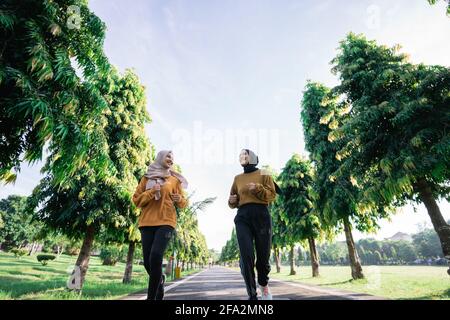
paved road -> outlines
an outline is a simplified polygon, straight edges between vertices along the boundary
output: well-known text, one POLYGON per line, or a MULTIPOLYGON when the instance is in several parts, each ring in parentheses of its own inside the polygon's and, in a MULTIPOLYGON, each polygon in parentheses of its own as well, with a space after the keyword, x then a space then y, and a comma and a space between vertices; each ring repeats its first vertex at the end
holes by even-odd
MULTIPOLYGON (((215 266, 175 282, 167 283, 165 289, 165 300, 246 300, 247 296, 244 282, 241 274, 237 271, 222 267, 215 266)), ((288 281, 280 281, 273 278, 269 281, 274 300, 377 300, 381 298, 360 293, 356 293, 347 291, 302 284, 288 281)), ((141 292, 126 297, 125 300, 144 300, 146 297, 146 292, 141 292)))

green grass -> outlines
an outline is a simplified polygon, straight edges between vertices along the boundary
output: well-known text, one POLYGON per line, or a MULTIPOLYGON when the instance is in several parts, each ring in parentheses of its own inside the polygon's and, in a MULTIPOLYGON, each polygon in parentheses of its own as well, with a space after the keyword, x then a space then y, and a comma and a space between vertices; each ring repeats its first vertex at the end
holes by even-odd
POLYGON ((450 278, 447 274, 447 267, 443 266, 363 266, 363 271, 367 279, 356 280, 352 280, 350 266, 320 266, 320 277, 316 278, 311 277, 311 266, 302 266, 296 268, 297 273, 294 277, 289 275, 290 268, 284 265, 278 275, 273 265, 270 277, 282 280, 295 281, 325 287, 335 288, 375 295, 392 299, 450 299, 450 278))
MULTIPOLYGON (((76 260, 76 256, 72 256, 62 255, 54 261, 50 261, 47 266, 43 266, 36 260, 36 256, 27 256, 20 258, 16 258, 11 254, 0 252, 0 300, 13 299, 42 300, 95 300, 116 299, 135 292, 141 291, 146 289, 148 281, 147 273, 142 265, 133 265, 133 273, 132 282, 126 285, 122 284, 122 279, 125 268, 125 264, 119 263, 115 266, 103 266, 99 258, 95 257, 91 257, 90 264, 84 286, 83 291, 81 295, 66 290, 66 284, 69 274, 70 266, 73 266, 76 260)), ((183 277, 198 270, 187 270, 182 273, 183 277)))

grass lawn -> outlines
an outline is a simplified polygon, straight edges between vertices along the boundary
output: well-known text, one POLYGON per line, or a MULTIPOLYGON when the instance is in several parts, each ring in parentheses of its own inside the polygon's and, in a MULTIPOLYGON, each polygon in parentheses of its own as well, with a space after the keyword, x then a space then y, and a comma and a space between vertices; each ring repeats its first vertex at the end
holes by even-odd
POLYGON ((326 287, 343 289, 351 291, 371 294, 392 299, 450 299, 450 277, 447 273, 448 267, 442 266, 363 266, 363 271, 367 279, 352 281, 350 266, 320 266, 320 277, 316 278, 312 278, 310 266, 296 267, 297 275, 293 276, 289 276, 289 266, 283 266, 280 273, 277 275, 275 266, 273 265, 270 277, 282 280, 294 281, 326 287))
MULTIPOLYGON (((122 279, 125 268, 125 263, 119 263, 115 266, 103 266, 99 258, 95 257, 91 257, 90 264, 81 296, 77 294, 65 290, 70 268, 75 263, 77 256, 72 256, 62 255, 54 261, 50 261, 47 266, 43 266, 36 260, 36 256, 17 258, 12 254, 0 252, 0 300, 9 299, 64 300, 81 299, 85 300, 100 299, 116 299, 141 290, 145 290, 147 286, 148 277, 143 265, 134 265, 132 283, 126 285, 122 284, 122 279)), ((196 270, 188 270, 182 273, 183 277, 198 270, 196 270)))

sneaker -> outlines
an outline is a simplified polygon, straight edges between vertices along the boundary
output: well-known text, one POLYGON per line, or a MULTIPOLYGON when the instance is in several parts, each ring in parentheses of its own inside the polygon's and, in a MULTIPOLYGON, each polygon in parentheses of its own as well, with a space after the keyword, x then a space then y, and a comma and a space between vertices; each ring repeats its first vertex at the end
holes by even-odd
POLYGON ((261 300, 272 300, 272 295, 271 293, 268 285, 264 286, 261 286, 260 284, 261 296, 261 300))
POLYGON ((163 300, 164 296, 164 286, 166 278, 166 275, 164 274, 162 274, 161 281, 161 283, 158 289, 158 292, 156 296, 156 300, 163 300))

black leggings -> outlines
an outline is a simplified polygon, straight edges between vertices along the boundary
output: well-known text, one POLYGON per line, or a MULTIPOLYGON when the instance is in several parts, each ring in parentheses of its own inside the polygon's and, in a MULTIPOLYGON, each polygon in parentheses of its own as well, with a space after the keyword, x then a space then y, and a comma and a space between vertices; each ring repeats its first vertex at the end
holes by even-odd
POLYGON ((140 227, 142 246, 143 249, 144 265, 147 272, 150 277, 148 288, 148 295, 147 299, 151 300, 155 300, 159 291, 164 289, 160 287, 162 279, 162 263, 165 250, 174 232, 174 228, 170 226, 165 225, 161 226, 150 226, 140 227))
POLYGON ((240 207, 234 220, 236 227, 236 233, 240 251, 240 268, 245 281, 248 295, 250 299, 255 299, 257 295, 256 291, 255 272, 255 260, 254 247, 256 250, 256 267, 258 275, 258 283, 263 286, 268 285, 269 275, 271 268, 269 260, 270 256, 272 235, 272 225, 270 213, 266 205, 260 204, 247 204, 240 207))

